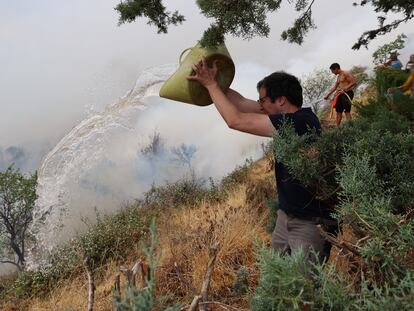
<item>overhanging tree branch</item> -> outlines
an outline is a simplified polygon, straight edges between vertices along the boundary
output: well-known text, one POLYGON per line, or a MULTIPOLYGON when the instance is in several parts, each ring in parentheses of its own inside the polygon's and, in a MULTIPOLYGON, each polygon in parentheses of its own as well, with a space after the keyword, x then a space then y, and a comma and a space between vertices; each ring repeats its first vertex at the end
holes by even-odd
POLYGON ((397 20, 389 24, 383 25, 380 27, 376 29, 371 30, 364 32, 358 40, 352 47, 352 49, 356 50, 360 49, 361 45, 367 47, 371 40, 375 39, 378 35, 383 35, 397 28, 401 23, 406 22, 413 18, 414 18, 414 14, 412 14, 403 19, 397 20))
MULTIPOLYGON (((295 43, 301 45, 303 42, 306 35, 310 29, 315 29, 316 27, 313 20, 312 15, 312 7, 315 1, 316 0, 312 0, 312 1, 309 5, 304 13, 300 17, 296 19, 292 27, 282 32, 281 36, 282 40, 286 40, 291 43, 295 43)), ((298 1, 296 5, 296 10, 299 11, 303 10, 306 6, 307 2, 298 1)))
POLYGON ((151 25, 155 25, 158 29, 158 33, 167 33, 168 25, 172 24, 175 25, 180 24, 185 20, 184 16, 180 14, 176 11, 173 13, 166 11, 166 7, 163 5, 161 0, 127 0, 123 2, 121 1, 114 9, 120 13, 119 25, 128 22, 133 22, 138 17, 146 16, 149 19, 148 24, 151 25))
MULTIPOLYGON (((225 41, 225 35, 229 34, 248 40, 256 36, 265 37, 269 36, 270 28, 266 20, 269 14, 279 9, 283 0, 195 0, 203 15, 214 20, 210 26, 204 33, 201 40, 202 46, 213 47, 225 41)), ((168 26, 181 24, 185 19, 177 10, 173 13, 167 11, 161 0, 123 0, 115 8, 120 14, 119 23, 132 22, 138 17, 145 17, 149 19, 148 24, 158 26, 158 33, 166 33, 168 26)), ((414 1, 388 0, 361 0, 352 4, 356 6, 363 6, 370 3, 377 14, 386 14, 390 12, 403 14, 403 18, 385 25, 385 16, 377 16, 380 23, 378 28, 364 32, 352 48, 357 50, 362 46, 367 46, 371 40, 396 28, 402 23, 411 20, 414 16, 414 1)), ((317 0, 284 0, 293 5, 299 14, 291 27, 281 33, 281 38, 291 43, 302 44, 308 32, 316 27, 312 15, 312 8, 317 0)))

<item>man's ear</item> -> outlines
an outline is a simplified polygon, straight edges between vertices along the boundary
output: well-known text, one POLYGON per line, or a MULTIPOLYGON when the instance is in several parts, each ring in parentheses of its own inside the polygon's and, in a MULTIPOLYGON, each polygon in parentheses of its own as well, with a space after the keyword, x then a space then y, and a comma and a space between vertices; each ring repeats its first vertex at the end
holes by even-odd
POLYGON ((279 98, 281 102, 280 105, 282 106, 288 103, 288 101, 286 97, 284 96, 280 96, 279 98))

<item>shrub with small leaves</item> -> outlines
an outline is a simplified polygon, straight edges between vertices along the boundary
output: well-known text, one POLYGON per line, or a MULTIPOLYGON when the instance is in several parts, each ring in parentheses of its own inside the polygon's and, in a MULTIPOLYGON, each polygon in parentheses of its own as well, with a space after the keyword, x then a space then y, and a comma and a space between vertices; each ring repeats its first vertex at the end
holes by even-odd
POLYGON ((143 289, 139 289, 133 286, 126 286, 124 298, 119 293, 115 293, 113 299, 114 304, 119 311, 150 311, 154 310, 175 311, 181 310, 179 305, 165 308, 162 305, 163 299, 156 296, 155 293, 156 281, 155 274, 155 270, 158 265, 160 257, 155 251, 157 244, 157 235, 156 231, 155 220, 152 221, 150 228, 150 243, 147 245, 142 239, 141 243, 141 247, 146 256, 149 266, 149 275, 146 281, 145 287, 143 289))
POLYGON ((237 272, 235 281, 233 284, 232 288, 235 293, 239 295, 243 295, 247 293, 249 285, 248 275, 249 275, 248 271, 246 267, 241 267, 237 272))

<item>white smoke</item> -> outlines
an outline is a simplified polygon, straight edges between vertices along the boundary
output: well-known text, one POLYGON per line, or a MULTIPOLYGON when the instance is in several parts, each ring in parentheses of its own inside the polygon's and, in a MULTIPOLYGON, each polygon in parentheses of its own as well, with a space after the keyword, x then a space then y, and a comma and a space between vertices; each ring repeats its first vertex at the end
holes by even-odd
MULTIPOLYGON (((157 132, 165 143, 166 150, 182 145, 191 146, 196 150, 190 164, 198 177, 219 179, 240 164, 247 158, 258 158, 261 154, 260 144, 264 139, 229 130, 213 106, 203 107, 169 101, 157 96, 160 85, 174 70, 175 66, 167 65, 145 70, 140 76, 134 88, 116 104, 108 107, 104 112, 92 116, 83 121, 64 137, 46 157, 39 171, 38 190, 39 199, 36 204, 33 229, 36 233, 37 245, 29 262, 29 266, 40 259, 34 255, 50 250, 85 229, 85 219, 92 224, 96 218, 96 211, 101 215, 114 213, 126 202, 138 198, 154 184, 159 185, 176 180, 189 173, 188 168, 174 161, 167 151, 151 162, 140 152, 148 143, 150 136, 157 132)), ((248 70, 260 75, 261 71, 247 65, 248 70)), ((248 93, 256 89, 254 84, 248 93)))

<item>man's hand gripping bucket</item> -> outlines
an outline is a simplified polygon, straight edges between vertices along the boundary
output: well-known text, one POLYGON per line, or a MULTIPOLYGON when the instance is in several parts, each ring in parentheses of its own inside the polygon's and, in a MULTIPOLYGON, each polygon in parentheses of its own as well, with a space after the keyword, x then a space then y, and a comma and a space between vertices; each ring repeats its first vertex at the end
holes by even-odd
POLYGON ((164 83, 159 93, 160 97, 200 106, 206 106, 212 103, 212 101, 207 89, 202 86, 199 82, 187 80, 186 76, 195 75, 191 65, 199 62, 204 57, 205 57, 209 66, 211 66, 214 60, 218 60, 218 66, 219 70, 216 78, 218 83, 223 91, 227 91, 233 80, 235 73, 235 67, 230 55, 224 43, 213 49, 209 48, 204 48, 198 43, 195 47, 186 49, 181 53, 179 61, 180 65, 176 72, 164 83), (181 60, 186 52, 188 52, 184 59, 185 60, 181 60))

